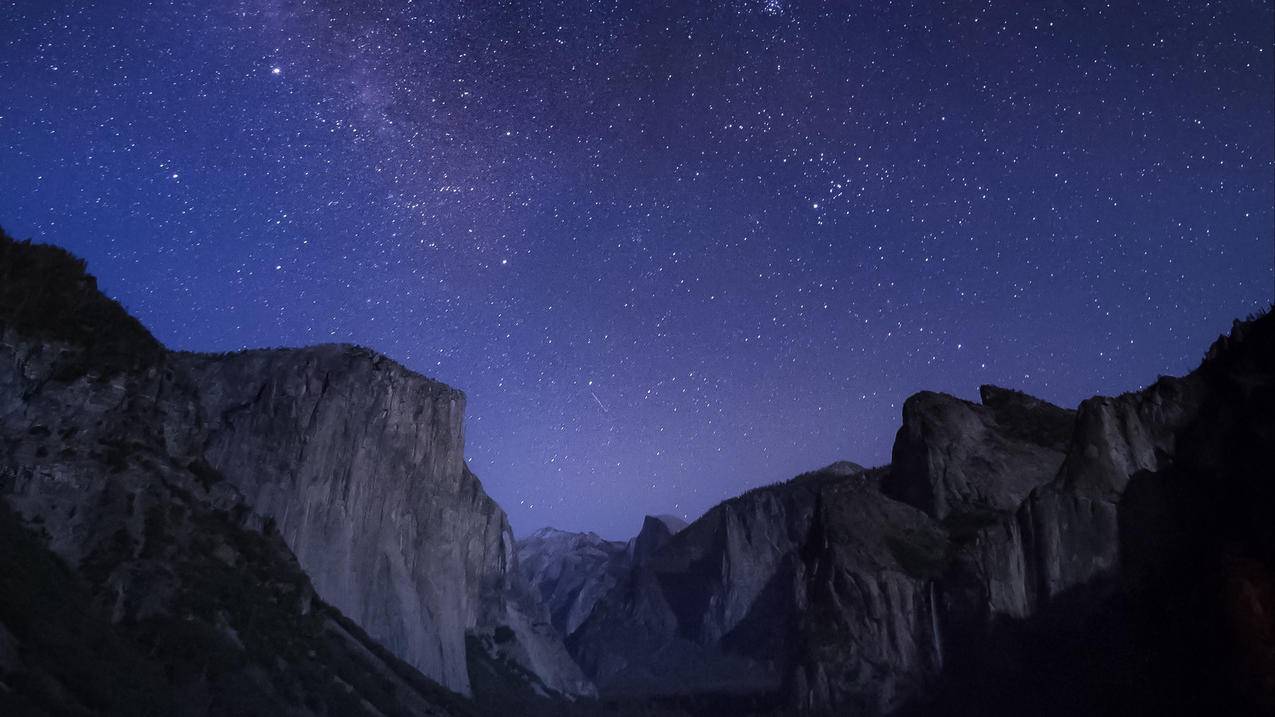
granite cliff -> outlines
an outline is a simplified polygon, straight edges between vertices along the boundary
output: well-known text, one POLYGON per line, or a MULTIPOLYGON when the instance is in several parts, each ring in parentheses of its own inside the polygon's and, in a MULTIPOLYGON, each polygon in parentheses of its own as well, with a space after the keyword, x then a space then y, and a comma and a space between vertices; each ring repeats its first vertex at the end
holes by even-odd
POLYGON ((506 517, 465 465, 463 455, 463 394, 369 351, 348 346, 256 351, 217 356, 169 353, 116 304, 102 296, 80 262, 61 250, 0 238, 0 497, 75 574, 114 624, 197 614, 236 645, 255 628, 234 622, 235 611, 212 603, 194 614, 184 605, 211 570, 184 568, 208 563, 232 574, 244 568, 245 543, 268 565, 290 567, 275 579, 262 567, 263 593, 239 595, 244 601, 294 605, 303 618, 319 603, 342 634, 353 634, 423 684, 426 676, 461 694, 470 691, 466 639, 509 629, 515 638, 501 650, 549 693, 574 694, 591 692, 538 603, 518 582, 513 563, 513 539, 506 517))
POLYGON ((490 633, 502 625, 515 629, 526 666, 552 690, 569 694, 588 694, 591 690, 553 632, 542 628, 539 606, 516 597, 512 531, 504 514, 464 463, 462 418, 466 399, 460 391, 420 376, 378 354, 352 346, 321 346, 308 349, 250 351, 222 356, 179 354, 171 361, 199 389, 198 416, 206 458, 260 515, 271 518, 322 596, 397 655, 454 690, 469 693, 466 632, 490 633))

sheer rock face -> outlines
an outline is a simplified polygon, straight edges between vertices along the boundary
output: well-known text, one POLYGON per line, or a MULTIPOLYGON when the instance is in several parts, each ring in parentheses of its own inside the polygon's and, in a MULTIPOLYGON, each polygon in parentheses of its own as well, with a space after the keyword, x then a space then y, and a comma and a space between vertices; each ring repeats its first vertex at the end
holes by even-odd
POLYGON ((484 619, 483 589, 497 595, 511 560, 512 536, 503 511, 487 495, 463 463, 463 394, 413 373, 385 358, 348 346, 324 346, 300 351, 252 351, 220 357, 182 355, 182 363, 200 389, 200 417, 206 431, 207 459, 244 495, 257 512, 272 519, 323 597, 361 625, 371 636, 427 674, 460 691, 468 691, 464 634, 484 619))

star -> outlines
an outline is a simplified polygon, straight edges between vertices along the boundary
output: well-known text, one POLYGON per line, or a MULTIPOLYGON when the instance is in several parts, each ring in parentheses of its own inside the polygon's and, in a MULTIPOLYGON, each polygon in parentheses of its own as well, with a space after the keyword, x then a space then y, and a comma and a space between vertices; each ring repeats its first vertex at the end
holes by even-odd
POLYGON ((981 383, 1001 383, 1065 405, 1195 367, 1199 346, 1271 301, 1275 277, 1275 145, 1269 132, 1275 100, 1269 3, 1097 3, 1056 3, 1030 11, 1015 3, 810 3, 746 0, 703 14, 682 3, 605 3, 585 12, 493 13, 462 5, 382 0, 374 13, 340 2, 288 3, 289 12, 193 14, 176 0, 121 4, 109 19, 71 3, 8 3, 1 69, 0 222, 8 232, 69 246, 145 325, 172 348, 213 351, 337 340, 364 344, 467 393, 465 455, 520 534, 547 523, 629 539, 636 513, 701 512, 719 500, 842 458, 865 464, 888 462, 902 399, 923 388, 971 397, 981 383))

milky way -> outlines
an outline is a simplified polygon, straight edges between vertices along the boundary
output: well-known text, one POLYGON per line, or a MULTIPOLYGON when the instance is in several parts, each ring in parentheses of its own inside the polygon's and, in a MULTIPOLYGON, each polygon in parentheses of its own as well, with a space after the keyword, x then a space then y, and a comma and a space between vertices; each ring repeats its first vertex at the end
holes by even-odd
POLYGON ((723 498, 840 459, 885 463, 904 397, 923 388, 973 397, 983 382, 1015 387, 1066 405, 1188 370, 1230 321, 1271 304, 1274 288, 1273 10, 1270 2, 633 2, 161 2, 28 1, 0 3, 0 223, 13 235, 62 244, 85 257, 103 285, 173 348, 208 351, 329 342, 363 343, 468 393, 468 459, 521 535, 546 524, 626 538, 648 512, 696 515, 723 498))

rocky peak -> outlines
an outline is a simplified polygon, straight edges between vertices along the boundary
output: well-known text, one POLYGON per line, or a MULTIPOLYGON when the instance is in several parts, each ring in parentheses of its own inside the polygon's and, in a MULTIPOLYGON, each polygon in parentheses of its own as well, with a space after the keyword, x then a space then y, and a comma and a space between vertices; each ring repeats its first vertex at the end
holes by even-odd
POLYGON ((573 533, 545 527, 517 543, 517 562, 519 575, 539 596, 548 609, 552 624, 561 635, 570 635, 587 618, 597 600, 613 587, 619 574, 624 570, 628 562, 625 543, 606 540, 593 533, 573 533))
POLYGON ((642 527, 637 536, 629 542, 629 553, 631 561, 635 563, 640 563, 646 560, 663 546, 675 535, 687 526, 686 522, 675 516, 668 515, 652 516, 647 515, 644 519, 642 527))
POLYGON ((976 519, 1014 510, 1033 489, 1053 479, 1062 464, 1076 413, 1018 392, 984 385, 980 390, 985 404, 979 405, 945 394, 929 392, 916 393, 903 404, 903 422, 894 444, 891 469, 882 482, 882 490, 893 498, 912 504, 940 521, 955 515, 955 520, 976 519))

